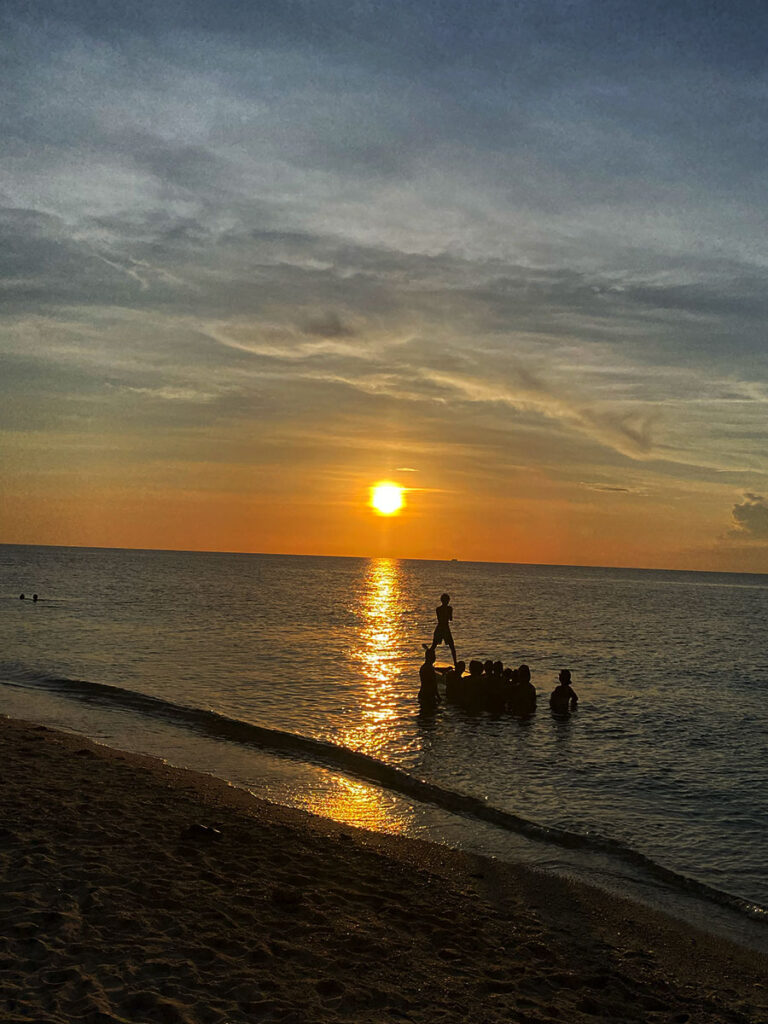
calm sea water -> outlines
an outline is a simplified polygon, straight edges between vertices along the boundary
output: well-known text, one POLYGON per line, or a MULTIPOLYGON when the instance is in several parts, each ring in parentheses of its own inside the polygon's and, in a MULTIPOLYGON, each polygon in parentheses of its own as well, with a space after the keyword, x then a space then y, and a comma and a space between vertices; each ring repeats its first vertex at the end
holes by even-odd
POLYGON ((0 711, 61 725, 123 747, 163 754, 178 763, 215 772, 271 798, 359 824, 466 845, 482 840, 491 851, 504 853, 504 842, 534 842, 540 863, 557 862, 569 849, 591 850, 609 876, 642 869, 649 879, 702 886, 740 898, 747 911, 768 907, 768 768, 765 755, 768 730, 768 576, 515 565, 3 546, 0 550, 0 711), (438 595, 445 589, 451 593, 458 655, 530 664, 540 697, 539 713, 526 722, 443 706, 435 717, 421 716, 415 698, 423 643, 431 638, 438 595), (571 668, 580 710, 565 723, 551 719, 546 700, 561 667, 571 668), (17 598, 21 591, 42 597, 37 604, 17 598))

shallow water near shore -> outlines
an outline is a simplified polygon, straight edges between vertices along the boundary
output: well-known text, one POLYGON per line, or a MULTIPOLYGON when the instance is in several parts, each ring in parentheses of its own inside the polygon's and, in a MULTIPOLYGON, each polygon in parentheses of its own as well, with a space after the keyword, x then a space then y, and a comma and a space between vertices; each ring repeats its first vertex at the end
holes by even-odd
POLYGON ((608 886, 656 886, 760 919, 768 905, 765 736, 768 653, 760 639, 768 608, 768 577, 592 568, 52 548, 0 547, 0 712, 52 723, 127 749, 143 750, 229 779, 263 796, 353 823, 561 867, 595 873, 608 886), (540 698, 539 713, 527 723, 444 706, 434 717, 421 716, 414 698, 422 644, 431 637, 437 596, 445 589, 451 593, 459 655, 530 663, 540 698), (568 722, 554 722, 546 709, 546 698, 561 667, 571 668, 581 708, 568 722), (37 604, 17 598, 20 592, 42 596, 37 604))

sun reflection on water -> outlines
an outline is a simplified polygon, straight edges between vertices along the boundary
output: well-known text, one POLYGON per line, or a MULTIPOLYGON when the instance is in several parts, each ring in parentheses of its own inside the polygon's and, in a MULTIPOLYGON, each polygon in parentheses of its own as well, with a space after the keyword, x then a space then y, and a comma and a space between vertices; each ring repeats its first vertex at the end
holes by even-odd
POLYGON ((351 653, 351 661, 359 667, 363 694, 360 719, 344 731, 342 741, 345 745, 377 757, 381 756, 385 742, 391 742, 402 703, 402 654, 406 639, 403 623, 404 600, 402 574, 398 561, 389 559, 370 560, 358 598, 356 611, 360 621, 357 646, 351 653))
MULTIPOLYGON (((398 750, 412 738, 414 691, 406 672, 409 650, 413 650, 414 640, 408 636, 405 578, 399 562, 388 559, 369 560, 350 609, 356 621, 355 640, 349 653, 350 666, 357 676, 355 689, 359 703, 352 718, 330 737, 334 742, 385 762, 393 760, 387 746, 394 744, 398 750)), ((335 775, 322 792, 310 793, 305 809, 360 827, 396 833, 406 831, 414 811, 386 789, 341 775, 335 775)))
MULTIPOLYGON (((368 563, 350 610, 356 619, 355 643, 349 653, 352 670, 357 674, 356 687, 360 702, 353 721, 346 723, 332 738, 334 742, 386 762, 391 760, 386 747, 394 743, 398 749, 413 731, 412 722, 408 725, 408 711, 413 701, 412 688, 406 675, 407 653, 414 646, 406 627, 406 602, 403 570, 397 560, 375 559, 368 563)), ((405 831, 413 815, 412 810, 387 790, 338 774, 322 793, 309 800, 307 809, 343 822, 361 827, 397 833, 405 831)))
POLYGON ((334 775, 328 779, 326 786, 321 792, 302 792, 301 806, 307 811, 356 827, 397 834, 405 832, 413 816, 413 810, 384 789, 340 775, 334 775))

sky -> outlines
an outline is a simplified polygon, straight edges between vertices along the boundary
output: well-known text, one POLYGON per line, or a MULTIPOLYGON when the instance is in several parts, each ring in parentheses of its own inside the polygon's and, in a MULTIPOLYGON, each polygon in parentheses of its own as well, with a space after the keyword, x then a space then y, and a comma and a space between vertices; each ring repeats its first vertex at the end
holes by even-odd
POLYGON ((357 0, 61 2, 0 3, 0 542, 460 559, 768 572, 768 175, 766 8, 764 3, 551 0, 357 0), (401 515, 378 517, 368 505, 369 487, 381 479, 407 488, 401 515))

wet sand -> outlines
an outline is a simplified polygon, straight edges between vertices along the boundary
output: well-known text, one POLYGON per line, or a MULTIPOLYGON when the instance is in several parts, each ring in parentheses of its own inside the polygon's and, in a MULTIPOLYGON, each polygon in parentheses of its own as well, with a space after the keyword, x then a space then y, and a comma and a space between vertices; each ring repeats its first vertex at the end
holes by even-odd
POLYGON ((83 739, 0 717, 0 1021, 115 1022, 414 1022, 765 1022, 768 1018, 768 959, 641 907, 542 873, 410 840, 376 836, 257 800, 213 778, 169 768, 156 760, 109 750, 83 739))

